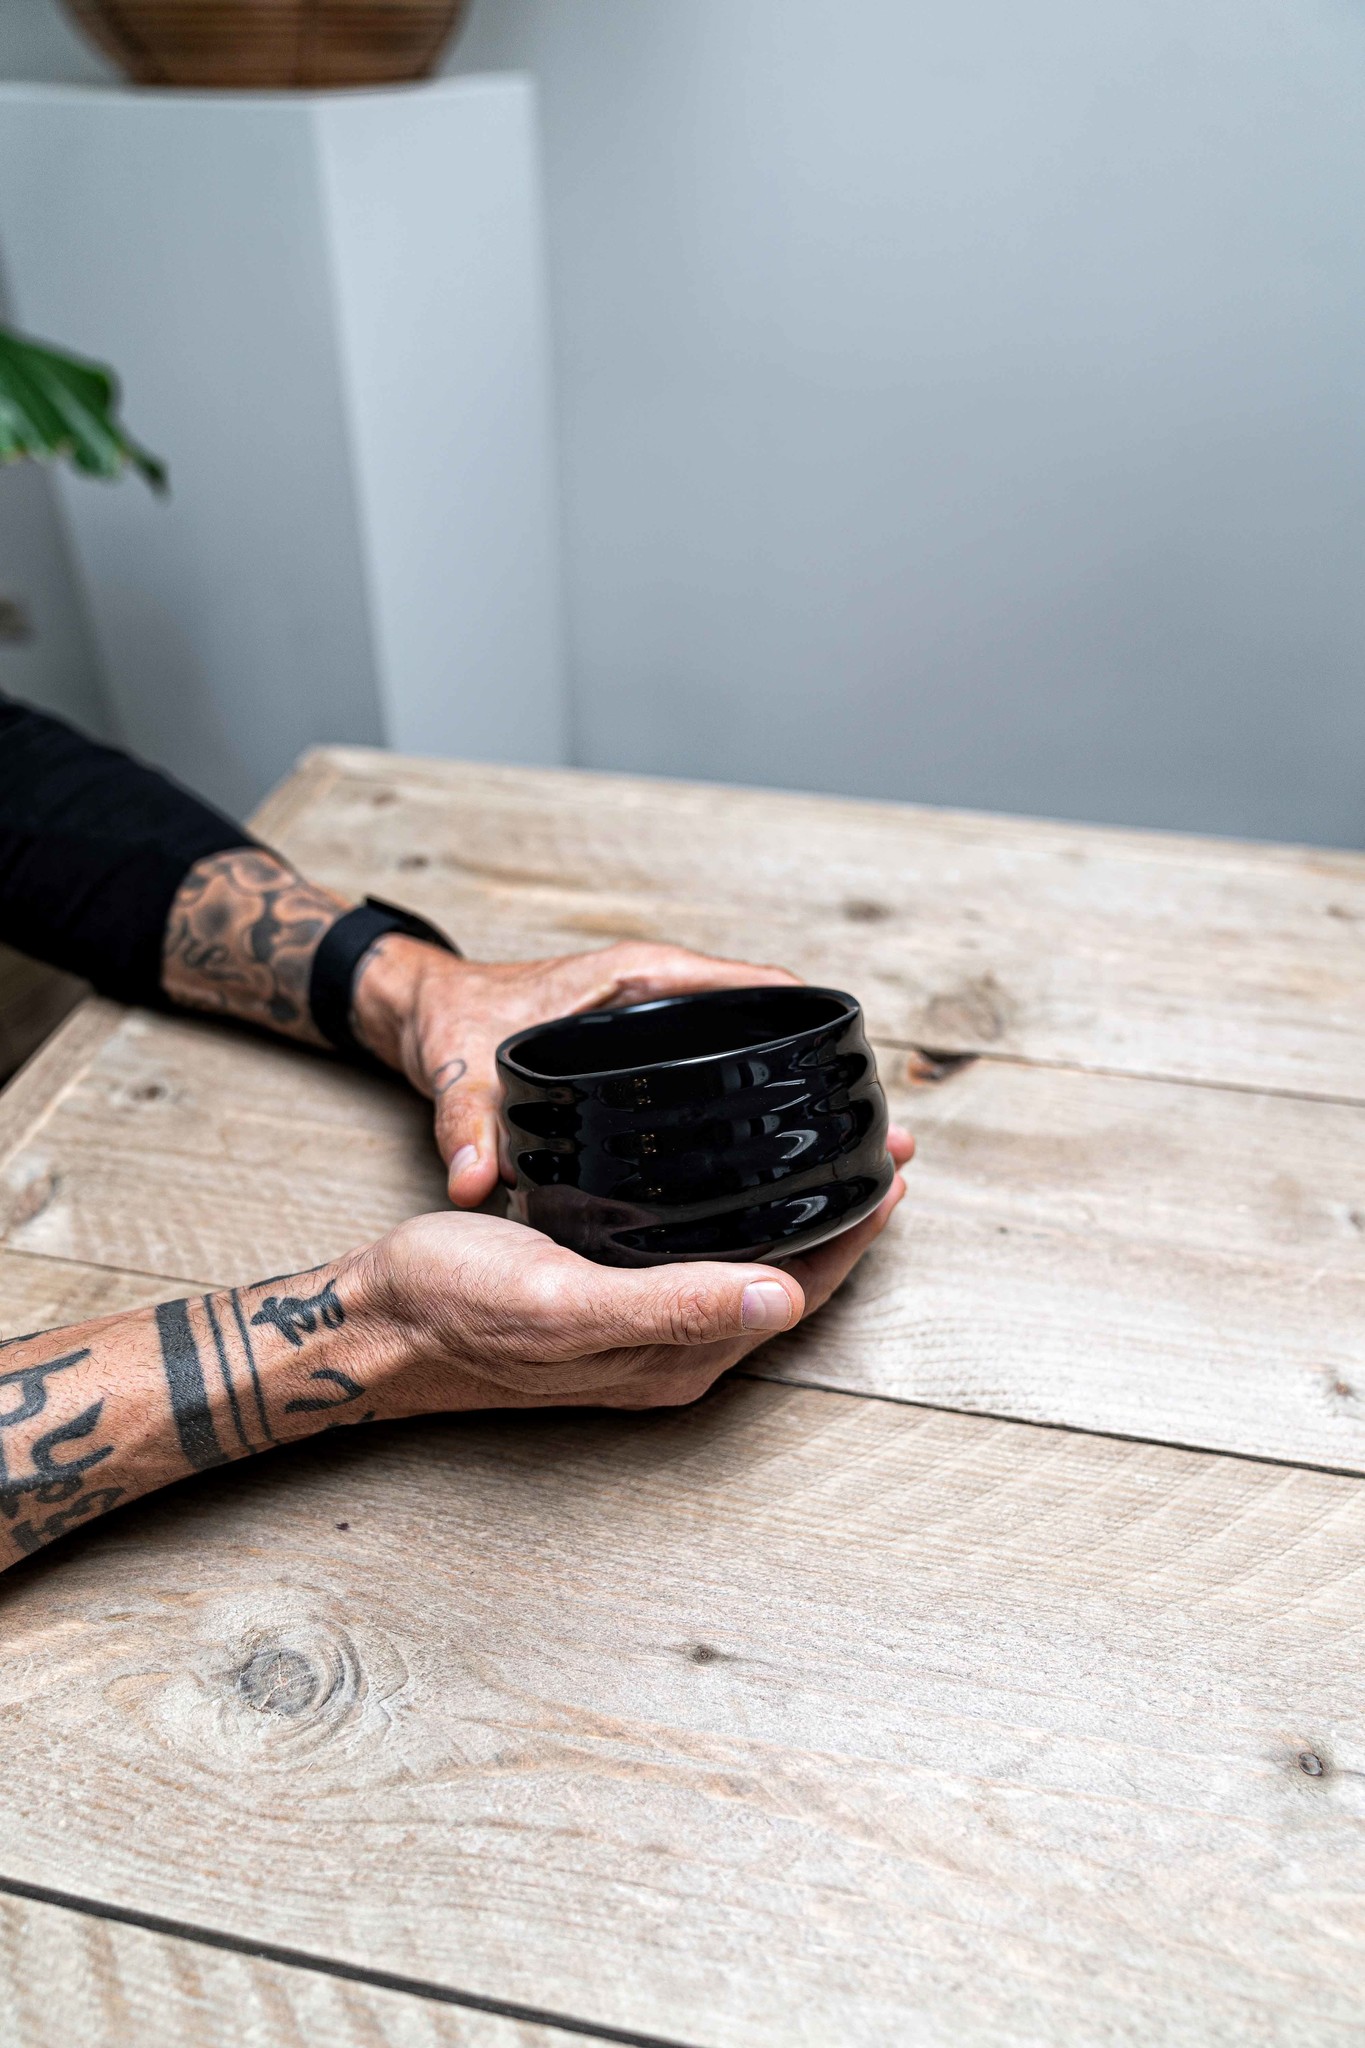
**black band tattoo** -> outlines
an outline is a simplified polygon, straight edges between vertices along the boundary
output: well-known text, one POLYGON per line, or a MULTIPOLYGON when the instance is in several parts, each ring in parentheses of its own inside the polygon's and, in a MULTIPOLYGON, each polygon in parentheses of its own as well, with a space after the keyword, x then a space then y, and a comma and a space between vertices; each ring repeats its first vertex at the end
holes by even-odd
POLYGON ((435 1069, 432 1076, 433 1096, 438 1099, 455 1087, 468 1071, 467 1061, 459 1057, 454 1057, 444 1062, 435 1069))
POLYGON ((332 1281, 328 1280, 318 1292, 310 1296, 267 1296, 261 1307, 251 1318, 252 1325, 273 1325, 295 1350, 301 1348, 304 1335, 313 1335, 318 1328, 337 1329, 345 1323, 345 1311, 332 1281))
POLYGON ((252 1382, 254 1400, 262 1431, 267 1441, 273 1443, 277 1441, 269 1422, 252 1340, 242 1306, 238 1289, 233 1288, 230 1296, 233 1312, 252 1382))
POLYGON ((172 1411, 186 1461, 199 1471, 226 1462, 211 1415, 199 1351, 190 1323, 188 1301, 180 1300, 157 1305, 155 1317, 172 1411))
POLYGON ((213 1336, 219 1369, 237 1437, 244 1451, 249 1453, 255 1448, 248 1437, 244 1426, 236 1389, 233 1379, 226 1347, 211 1296, 206 1293, 203 1298, 203 1308, 213 1336))

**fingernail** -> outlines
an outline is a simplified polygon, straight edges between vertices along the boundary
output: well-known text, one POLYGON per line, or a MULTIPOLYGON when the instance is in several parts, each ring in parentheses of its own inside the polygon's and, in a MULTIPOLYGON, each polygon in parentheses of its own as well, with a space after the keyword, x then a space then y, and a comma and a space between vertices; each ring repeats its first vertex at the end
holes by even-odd
POLYGON ((745 1286, 742 1297, 741 1312, 741 1327, 746 1330, 776 1330, 786 1328, 792 1320, 792 1302, 787 1292, 777 1281, 757 1281, 745 1286))
POLYGON ((459 1178, 477 1162, 478 1154, 477 1147, 471 1144, 466 1144, 457 1150, 450 1161, 449 1176, 452 1181, 459 1178))

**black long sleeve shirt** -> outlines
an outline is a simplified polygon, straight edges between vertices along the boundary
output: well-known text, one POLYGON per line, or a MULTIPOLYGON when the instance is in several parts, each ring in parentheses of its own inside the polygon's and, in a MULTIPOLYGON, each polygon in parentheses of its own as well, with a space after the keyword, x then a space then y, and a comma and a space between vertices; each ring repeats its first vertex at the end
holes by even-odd
POLYGON ((117 750, 91 741, 57 719, 0 696, 0 939, 24 953, 84 977, 103 993, 129 1003, 161 1004, 161 946, 172 902, 189 869, 208 855, 256 843, 243 828, 169 779, 117 750))

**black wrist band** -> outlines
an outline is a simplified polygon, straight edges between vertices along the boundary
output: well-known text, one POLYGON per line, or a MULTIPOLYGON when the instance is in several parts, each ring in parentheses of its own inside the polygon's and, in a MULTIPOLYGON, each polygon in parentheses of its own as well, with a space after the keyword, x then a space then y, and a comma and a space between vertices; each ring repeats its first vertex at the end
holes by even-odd
POLYGON ((368 896, 362 904, 341 915, 325 934, 314 955, 309 984, 309 1008, 316 1028, 338 1051, 359 1064, 377 1067, 381 1065, 356 1037, 351 1024, 352 992, 356 970, 364 955, 378 938, 393 933, 426 942, 458 956, 460 950, 447 936, 423 918, 368 896))

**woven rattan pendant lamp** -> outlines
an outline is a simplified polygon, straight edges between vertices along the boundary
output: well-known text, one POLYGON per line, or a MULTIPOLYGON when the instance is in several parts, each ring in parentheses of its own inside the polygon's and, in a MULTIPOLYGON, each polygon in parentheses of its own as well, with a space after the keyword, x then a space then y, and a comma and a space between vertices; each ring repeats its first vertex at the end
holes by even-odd
POLYGON ((427 75, 465 13, 470 0, 65 0, 69 10, 93 41, 138 85, 241 89, 354 87, 402 82, 427 75))

